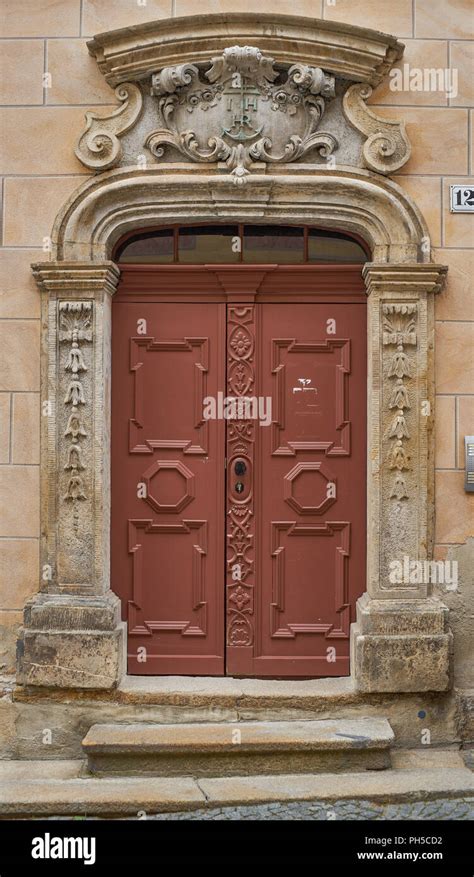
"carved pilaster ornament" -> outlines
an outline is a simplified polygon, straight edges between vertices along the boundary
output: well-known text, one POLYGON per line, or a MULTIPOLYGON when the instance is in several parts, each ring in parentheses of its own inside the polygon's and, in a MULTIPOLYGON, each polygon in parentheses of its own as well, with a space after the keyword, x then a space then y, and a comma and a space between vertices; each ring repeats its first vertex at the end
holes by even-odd
POLYGON ((388 402, 388 408, 394 412, 388 430, 388 438, 393 439, 388 456, 390 468, 396 470, 390 494, 391 499, 401 500, 409 497, 405 477, 403 473, 410 469, 410 460, 404 443, 411 438, 407 422, 407 413, 411 407, 408 388, 409 381, 414 377, 415 366, 404 349, 407 344, 416 347, 417 339, 415 328, 417 319, 417 304, 396 303, 398 304, 382 304, 383 347, 395 346, 395 351, 391 353, 387 365, 387 380, 392 388, 388 402))
POLYGON ((60 343, 69 343, 64 370, 70 374, 64 399, 64 404, 68 411, 68 420, 63 434, 66 444, 64 449, 65 461, 63 467, 66 473, 65 491, 62 497, 63 501, 71 504, 73 508, 73 529, 77 533, 79 525, 78 504, 87 498, 83 475, 86 466, 83 461, 82 444, 88 435, 80 408, 91 402, 86 397, 81 379, 82 373, 88 371, 81 344, 92 342, 93 303, 89 301, 62 301, 58 303, 59 315, 59 325, 58 338, 60 343))
MULTIPOLYGON (((432 491, 430 471, 433 454, 433 389, 431 376, 434 322, 434 294, 442 288, 446 270, 443 266, 429 264, 372 264, 364 267, 363 272, 369 294, 368 311, 372 353, 369 359, 369 444, 374 450, 372 466, 369 472, 369 533, 372 526, 378 528, 379 536, 369 542, 369 576, 368 589, 372 597, 388 596, 399 587, 390 580, 391 563, 407 555, 413 559, 425 560, 429 556, 432 539, 432 530, 430 506, 432 491)), ((410 589, 413 596, 426 597, 426 586, 419 585, 410 589)))

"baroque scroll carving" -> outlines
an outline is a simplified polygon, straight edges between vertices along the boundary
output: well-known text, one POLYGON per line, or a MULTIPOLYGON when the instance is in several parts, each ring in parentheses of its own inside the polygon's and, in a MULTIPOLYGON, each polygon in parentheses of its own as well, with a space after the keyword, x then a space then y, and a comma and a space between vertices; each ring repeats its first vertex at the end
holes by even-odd
MULTIPOLYGON (((252 646, 254 635, 254 537, 253 482, 250 491, 243 500, 229 499, 227 512, 229 523, 227 558, 228 579, 227 584, 227 642, 229 646, 252 646)), ((231 306, 229 316, 229 335, 227 348, 228 368, 227 394, 235 398, 252 396, 255 382, 255 366, 254 362, 255 344, 255 308, 251 306, 231 306)), ((255 420, 242 418, 229 421, 228 446, 229 462, 236 456, 246 461, 249 471, 253 473, 255 433, 255 420)))
POLYGON ((402 303, 382 304, 383 347, 396 347, 390 355, 386 370, 386 380, 389 384, 387 393, 390 418, 386 437, 390 440, 388 459, 389 468, 394 474, 389 498, 399 501, 409 498, 405 473, 411 469, 410 458, 407 448, 410 437, 410 429, 406 419, 411 408, 410 393, 410 382, 416 375, 416 365, 404 349, 408 346, 416 347, 417 341, 416 327, 417 315, 417 304, 402 303))
POLYGON ((119 138, 133 127, 139 116, 142 108, 142 94, 139 87, 133 83, 124 83, 115 88, 115 95, 123 104, 107 116, 101 116, 92 112, 86 112, 86 128, 79 140, 75 153, 78 159, 86 166, 94 170, 106 170, 116 165, 122 156, 122 148, 119 138))
POLYGON ((254 162, 276 163, 290 162, 315 149, 326 158, 339 146, 335 136, 317 130, 328 100, 335 95, 335 78, 318 68, 297 64, 284 71, 275 70, 273 58, 264 56, 258 48, 234 46, 224 50, 221 56, 212 58, 208 70, 202 71, 192 63, 166 68, 153 75, 151 93, 157 98, 159 127, 147 137, 145 145, 157 159, 162 158, 166 147, 172 147, 192 162, 225 162, 235 183, 244 183, 254 162))
POLYGON ((367 107, 366 102, 372 93, 372 87, 366 84, 357 83, 349 87, 343 97, 343 108, 345 116, 352 126, 367 137, 363 147, 363 158, 367 167, 371 170, 384 174, 390 174, 402 167, 409 159, 411 152, 411 146, 406 133, 404 123, 399 121, 379 118, 372 110, 367 107))
POLYGON ((63 434, 66 441, 64 451, 65 491, 61 497, 65 502, 72 505, 74 530, 77 534, 79 524, 79 503, 87 498, 84 477, 86 466, 84 461, 83 446, 88 436, 83 416, 84 407, 91 403, 86 397, 83 381, 83 374, 89 370, 85 360, 83 344, 92 343, 92 301, 60 301, 59 306, 59 342, 70 345, 67 351, 64 369, 69 379, 66 385, 66 392, 63 401, 67 411, 67 423, 63 434))

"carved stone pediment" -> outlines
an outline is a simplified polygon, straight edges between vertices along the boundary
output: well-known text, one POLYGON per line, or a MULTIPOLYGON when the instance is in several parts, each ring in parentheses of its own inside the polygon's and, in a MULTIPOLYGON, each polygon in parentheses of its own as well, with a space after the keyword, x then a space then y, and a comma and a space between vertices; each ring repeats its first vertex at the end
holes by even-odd
POLYGON ((178 36, 175 19, 96 36, 89 46, 111 85, 119 82, 115 92, 122 104, 107 117, 88 112, 86 128, 75 151, 81 162, 93 170, 106 170, 117 165, 145 166, 151 163, 192 163, 213 165, 213 172, 228 168, 232 182, 244 183, 252 170, 264 173, 276 164, 285 165, 295 162, 316 166, 326 161, 328 171, 340 166, 366 167, 378 173, 391 174, 409 160, 410 146, 402 123, 377 117, 365 104, 373 88, 404 48, 391 37, 368 30, 322 22, 318 31, 314 20, 276 15, 285 29, 270 38, 255 16, 242 14, 226 16, 203 16, 195 21, 210 40, 178 36), (252 30, 258 44, 232 45, 233 26, 243 35, 252 30), (162 61, 176 57, 179 48, 182 60, 170 65, 162 61), (131 81, 122 81, 126 71, 131 81), (294 38, 299 30, 301 42, 294 38))
POLYGON ((205 162, 225 161, 235 181, 242 182, 249 173, 248 169, 256 160, 271 163, 289 162, 302 156, 311 149, 319 149, 325 157, 337 147, 336 137, 318 130, 328 100, 335 96, 335 78, 318 68, 295 64, 285 70, 275 70, 273 59, 262 54, 256 46, 235 46, 225 49, 221 56, 212 58, 206 70, 190 64, 167 68, 152 76, 152 93, 157 99, 159 127, 148 136, 145 145, 158 158, 163 157, 166 146, 172 146, 192 161, 205 162))

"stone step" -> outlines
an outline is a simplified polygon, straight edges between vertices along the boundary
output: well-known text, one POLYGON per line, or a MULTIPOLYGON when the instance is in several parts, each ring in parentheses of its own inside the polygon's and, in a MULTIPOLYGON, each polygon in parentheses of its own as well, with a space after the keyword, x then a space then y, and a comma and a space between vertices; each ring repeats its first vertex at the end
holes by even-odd
POLYGON ((129 817, 136 818, 139 811, 154 814, 252 805, 276 802, 321 801, 329 807, 343 800, 372 802, 376 804, 444 800, 458 798, 474 801, 474 774, 463 765, 462 757, 458 752, 437 750, 394 750, 392 770, 342 774, 326 773, 192 779, 188 777, 159 778, 155 777, 84 777, 82 761, 47 760, 37 761, 0 761, 0 819, 69 816, 129 817))
POLYGON ((222 723, 164 724, 94 724, 82 742, 91 774, 106 776, 162 776, 226 777, 276 774, 380 770, 390 768, 390 747, 395 737, 387 719, 363 717, 357 719, 222 723))

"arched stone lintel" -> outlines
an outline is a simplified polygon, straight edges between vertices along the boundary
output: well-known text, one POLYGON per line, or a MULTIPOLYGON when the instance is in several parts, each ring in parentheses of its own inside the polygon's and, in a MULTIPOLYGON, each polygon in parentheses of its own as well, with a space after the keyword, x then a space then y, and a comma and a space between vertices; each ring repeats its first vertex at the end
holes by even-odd
POLYGON ((113 247, 122 235, 131 230, 160 224, 208 221, 242 221, 268 223, 313 224, 359 234, 371 248, 373 263, 430 262, 430 242, 426 223, 413 201, 396 183, 372 172, 345 167, 332 171, 315 166, 309 173, 307 166, 296 174, 293 166, 273 175, 254 174, 246 186, 237 186, 219 173, 177 172, 177 168, 152 167, 145 169, 121 168, 105 172, 90 179, 74 192, 59 213, 53 228, 53 258, 58 261, 85 261, 102 262, 111 258, 113 247))

